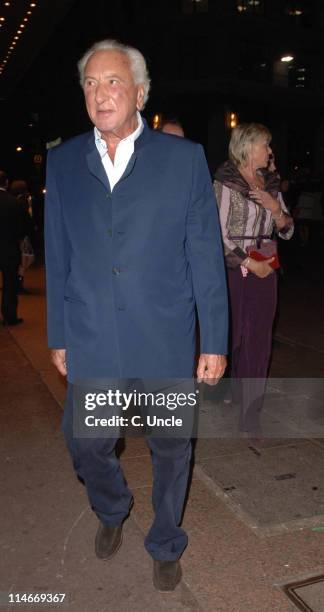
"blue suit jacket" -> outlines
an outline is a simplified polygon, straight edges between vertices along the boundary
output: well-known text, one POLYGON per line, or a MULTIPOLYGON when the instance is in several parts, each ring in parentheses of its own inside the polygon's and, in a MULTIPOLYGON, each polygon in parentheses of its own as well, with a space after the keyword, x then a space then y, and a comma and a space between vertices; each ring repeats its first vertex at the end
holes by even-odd
POLYGON ((215 199, 202 147, 187 140, 153 131, 146 126, 135 144, 135 149, 124 174, 111 193, 108 180, 95 144, 93 132, 79 136, 50 151, 48 155, 46 204, 46 261, 49 347, 67 349, 68 378, 72 382, 79 378, 110 377, 192 377, 195 352, 196 305, 199 319, 201 352, 219 354, 227 353, 227 327, 228 309, 222 247, 215 199))

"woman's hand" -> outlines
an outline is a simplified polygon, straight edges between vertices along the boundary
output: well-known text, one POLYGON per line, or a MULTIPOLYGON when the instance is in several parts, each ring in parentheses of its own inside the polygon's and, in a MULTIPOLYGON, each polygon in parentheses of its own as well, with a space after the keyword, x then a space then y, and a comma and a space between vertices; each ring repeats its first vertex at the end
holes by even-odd
POLYGON ((254 260, 253 258, 249 257, 248 262, 246 266, 249 271, 253 273, 260 278, 265 278, 274 272, 274 270, 270 264, 275 260, 275 256, 261 261, 254 260))
POLYGON ((279 201, 274 198, 267 192, 261 189, 254 189, 249 192, 249 195, 255 200, 262 206, 270 211, 275 216, 281 214, 281 206, 279 201))

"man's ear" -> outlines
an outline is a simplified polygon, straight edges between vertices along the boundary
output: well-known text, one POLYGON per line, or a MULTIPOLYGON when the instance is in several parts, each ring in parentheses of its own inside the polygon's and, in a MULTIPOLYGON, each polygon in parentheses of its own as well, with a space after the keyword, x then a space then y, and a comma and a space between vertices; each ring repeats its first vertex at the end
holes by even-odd
POLYGON ((137 108, 139 111, 143 108, 144 102, 144 87, 143 85, 139 85, 138 87, 137 96, 137 108))

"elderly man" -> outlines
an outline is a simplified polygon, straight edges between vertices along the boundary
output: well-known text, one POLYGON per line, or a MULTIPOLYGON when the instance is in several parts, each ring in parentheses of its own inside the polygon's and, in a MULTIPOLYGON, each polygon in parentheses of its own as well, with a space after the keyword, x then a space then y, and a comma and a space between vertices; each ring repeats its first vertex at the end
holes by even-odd
MULTIPOLYGON (((227 346, 227 301, 222 251, 215 201, 202 146, 150 130, 140 113, 148 97, 150 83, 144 58, 138 50, 108 39, 94 45, 79 62, 80 79, 89 116, 95 130, 77 137, 50 151, 48 157, 46 219, 46 259, 48 302, 48 333, 53 361, 60 373, 68 376, 69 385, 63 421, 63 430, 78 474, 84 481, 91 505, 100 520, 95 546, 97 556, 109 560, 121 544, 123 522, 128 515, 133 502, 132 494, 126 484, 115 451, 116 438, 87 439, 73 435, 73 386, 77 380, 88 378, 152 379, 188 378, 194 376, 196 308, 199 316, 201 354, 196 375, 201 379, 219 379, 225 370, 227 346)), ((150 437, 147 441, 152 452, 154 478, 152 495, 155 519, 145 540, 146 549, 153 558, 153 583, 159 591, 172 591, 181 579, 180 557, 187 544, 187 537, 180 525, 187 485, 191 450, 190 439, 150 437)))

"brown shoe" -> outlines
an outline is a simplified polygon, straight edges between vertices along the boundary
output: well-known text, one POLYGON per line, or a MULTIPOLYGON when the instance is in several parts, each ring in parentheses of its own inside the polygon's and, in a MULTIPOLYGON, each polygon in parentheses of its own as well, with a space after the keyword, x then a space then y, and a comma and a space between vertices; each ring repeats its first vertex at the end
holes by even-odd
POLYGON ((98 528, 95 540, 95 552, 97 557, 104 560, 108 560, 114 556, 117 552, 121 545, 122 541, 122 524, 115 526, 107 526, 101 523, 98 528))
POLYGON ((160 561, 153 559, 153 583, 155 588, 160 592, 172 592, 176 587, 180 581, 182 576, 182 572, 180 562, 179 560, 173 561, 160 561))

